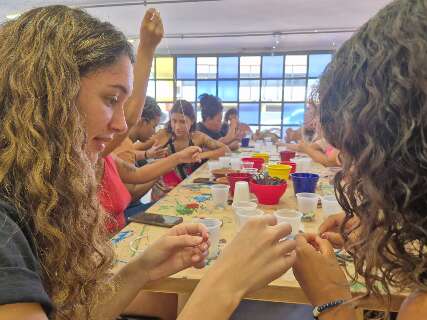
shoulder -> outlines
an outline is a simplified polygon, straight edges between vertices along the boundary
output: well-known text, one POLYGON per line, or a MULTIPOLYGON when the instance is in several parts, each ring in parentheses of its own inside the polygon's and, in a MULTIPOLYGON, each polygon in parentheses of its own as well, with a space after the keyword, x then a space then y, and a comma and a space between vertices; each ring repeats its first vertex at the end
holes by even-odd
POLYGON ((32 235, 24 220, 20 218, 15 209, 1 201, 0 203, 0 305, 12 304, 25 302, 30 303, 38 303, 43 306, 44 310, 48 313, 52 310, 52 304, 43 286, 41 278, 40 263, 31 240, 32 235))
POLYGON ((427 319, 427 292, 416 291, 410 294, 404 301, 401 306, 397 320, 406 320, 427 319))

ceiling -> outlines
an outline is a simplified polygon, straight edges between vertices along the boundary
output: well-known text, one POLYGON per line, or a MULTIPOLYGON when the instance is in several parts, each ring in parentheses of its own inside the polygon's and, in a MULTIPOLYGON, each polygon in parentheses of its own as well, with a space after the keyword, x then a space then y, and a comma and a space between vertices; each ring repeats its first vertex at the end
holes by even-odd
POLYGON ((20 13, 33 7, 54 4, 63 4, 73 6, 85 7, 87 11, 103 20, 108 20, 124 32, 131 39, 137 39, 140 21, 147 7, 154 7, 160 10, 164 22, 166 35, 158 50, 158 54, 213 53, 247 53, 285 51, 332 50, 341 45, 358 28, 391 0, 219 0, 146 0, 147 6, 142 5, 144 1, 124 0, 0 0, 0 22, 6 20, 6 15, 20 13))

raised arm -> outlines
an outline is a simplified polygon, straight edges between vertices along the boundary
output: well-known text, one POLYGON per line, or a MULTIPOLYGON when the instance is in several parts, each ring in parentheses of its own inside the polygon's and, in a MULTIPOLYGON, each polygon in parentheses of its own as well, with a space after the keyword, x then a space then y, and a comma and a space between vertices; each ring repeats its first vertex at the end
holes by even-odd
POLYGON ((127 100, 124 107, 126 123, 127 123, 128 129, 125 133, 115 135, 113 139, 106 147, 101 156, 106 156, 119 146, 123 140, 127 137, 130 128, 134 126, 140 118, 143 110, 152 62, 155 50, 162 38, 164 33, 162 21, 158 12, 153 9, 146 10, 146 12, 140 28, 140 42, 137 50, 136 61, 134 68, 134 77, 132 93, 127 100))

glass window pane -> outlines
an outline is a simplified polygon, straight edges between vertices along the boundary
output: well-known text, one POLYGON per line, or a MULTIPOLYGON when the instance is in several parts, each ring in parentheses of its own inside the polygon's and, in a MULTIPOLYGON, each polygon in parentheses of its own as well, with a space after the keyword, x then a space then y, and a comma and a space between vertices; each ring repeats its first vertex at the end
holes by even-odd
POLYGON ((215 79, 217 74, 217 58, 215 57, 198 57, 197 60, 197 77, 200 79, 215 79))
POLYGON ((195 61, 196 61, 194 57, 177 57, 177 79, 194 79, 195 77, 195 61))
POLYGON ((305 79, 292 79, 288 80, 285 80, 284 93, 284 100, 287 101, 305 101, 306 81, 305 79))
POLYGON ((239 93, 239 97, 240 101, 259 101, 260 91, 260 81, 258 80, 241 80, 240 83, 239 93))
POLYGON ((265 78, 282 78, 283 76, 283 56, 263 56, 262 59, 262 77, 265 78))
POLYGON ((216 81, 214 80, 199 80, 197 84, 197 97, 201 96, 200 95, 205 93, 210 94, 215 96, 217 95, 216 90, 216 81))
POLYGON ((265 103, 261 104, 261 120, 260 124, 262 125, 271 124, 281 124, 281 118, 282 104, 280 103, 265 103))
POLYGON ((156 81, 156 100, 160 102, 166 102, 173 101, 173 82, 171 79, 170 81, 166 80, 160 80, 156 81))
POLYGON ((248 127, 252 128, 251 129, 254 134, 258 129, 259 131, 259 126, 257 125, 253 125, 248 127))
POLYGON ((155 82, 154 80, 150 80, 148 83, 147 90, 147 96, 149 96, 155 98, 156 94, 155 93, 155 82))
POLYGON ((218 77, 221 78, 238 78, 239 62, 238 57, 219 57, 218 66, 218 77))
POLYGON ((319 79, 308 79, 307 84, 307 100, 308 100, 313 89, 318 85, 319 79))
POLYGON ((190 102, 194 102, 196 97, 196 88, 195 81, 185 80, 187 81, 177 80, 176 83, 176 95, 177 99, 184 99, 190 102))
POLYGON ((309 77, 317 77, 321 75, 327 65, 331 60, 332 56, 331 54, 311 54, 313 55, 309 55, 309 77))
POLYGON ((286 55, 285 60, 285 77, 305 77, 307 72, 307 56, 305 55, 286 55))
POLYGON ((281 80, 262 80, 261 96, 261 100, 264 101, 281 101, 282 99, 282 85, 283 81, 281 80))
POLYGON ((257 103, 241 103, 239 107, 239 121, 243 123, 250 124, 258 124, 259 118, 259 104, 257 103))
POLYGON ((173 79, 173 57, 158 57, 157 56, 155 65, 156 73, 156 78, 159 79, 173 79))
POLYGON ((258 78, 260 77, 261 57, 259 56, 245 56, 240 58, 240 78, 258 78))
POLYGON ((154 60, 151 67, 149 79, 154 79, 155 73, 155 60, 154 60))
POLYGON ((198 122, 200 121, 201 123, 202 119, 201 112, 200 103, 197 103, 196 114, 196 121, 198 122))
POLYGON ((300 125, 303 123, 304 119, 304 103, 286 103, 284 104, 283 115, 283 124, 286 125, 300 125))
POLYGON ((238 83, 237 81, 229 80, 221 80, 219 81, 218 82, 218 97, 223 101, 237 101, 238 95, 238 83))

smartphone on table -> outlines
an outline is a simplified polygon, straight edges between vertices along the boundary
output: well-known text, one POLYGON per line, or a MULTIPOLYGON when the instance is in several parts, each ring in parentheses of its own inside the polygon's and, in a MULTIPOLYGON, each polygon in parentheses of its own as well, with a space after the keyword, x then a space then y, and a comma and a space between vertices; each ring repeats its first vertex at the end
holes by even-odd
POLYGON ((147 213, 143 212, 137 214, 130 217, 129 216, 129 221, 139 223, 169 228, 183 222, 183 217, 164 215, 147 213))

